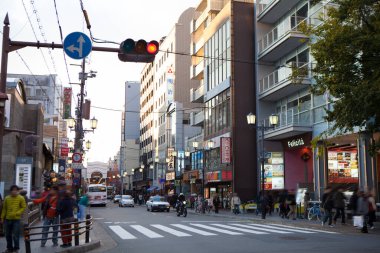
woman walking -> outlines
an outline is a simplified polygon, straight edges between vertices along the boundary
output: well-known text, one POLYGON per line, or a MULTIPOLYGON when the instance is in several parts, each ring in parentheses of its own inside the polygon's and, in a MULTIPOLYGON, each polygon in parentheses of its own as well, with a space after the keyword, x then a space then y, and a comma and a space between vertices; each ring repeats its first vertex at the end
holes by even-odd
POLYGON ((70 191, 66 191, 63 197, 60 201, 57 209, 60 216, 61 226, 61 233, 63 244, 60 246, 64 248, 71 247, 72 245, 72 237, 71 224, 66 224, 69 223, 74 222, 74 215, 73 210, 76 206, 75 200, 72 198, 71 193, 70 191))

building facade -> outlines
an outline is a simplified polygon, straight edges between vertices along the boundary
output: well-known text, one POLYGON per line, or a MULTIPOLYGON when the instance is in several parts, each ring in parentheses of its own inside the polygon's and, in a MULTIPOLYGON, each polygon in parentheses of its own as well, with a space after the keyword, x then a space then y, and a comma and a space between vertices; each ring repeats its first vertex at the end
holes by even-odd
POLYGON ((356 131, 350 134, 340 136, 326 133, 334 123, 325 121, 326 109, 331 110, 333 105, 328 94, 318 95, 310 93, 310 87, 313 83, 312 73, 313 59, 308 44, 309 38, 302 33, 300 27, 304 24, 318 25, 331 5, 323 2, 317 3, 313 1, 299 0, 287 0, 273 1, 259 0, 256 8, 257 42, 257 101, 259 122, 269 127, 268 118, 271 114, 279 115, 279 122, 277 126, 266 131, 264 135, 266 148, 265 179, 265 189, 274 191, 283 189, 294 190, 301 188, 307 188, 314 193, 315 199, 320 199, 323 191, 327 185, 336 186, 344 186, 347 190, 352 192, 355 188, 377 188, 378 184, 377 179, 378 169, 376 165, 376 157, 370 157, 368 150, 372 137, 365 133, 356 131), (291 77, 295 70, 299 74, 297 78, 291 77))
POLYGON ((256 136, 246 123, 246 115, 250 112, 256 112, 256 104, 251 94, 255 94, 254 80, 254 40, 255 36, 254 25, 254 8, 253 1, 216 1, 204 0, 197 6, 191 26, 191 45, 192 63, 190 77, 194 80, 200 80, 200 86, 190 92, 192 103, 203 103, 203 108, 192 114, 191 124, 203 127, 203 135, 188 138, 188 146, 192 147, 194 140, 199 140, 197 149, 192 152, 192 171, 185 177, 190 182, 192 191, 202 195, 202 183, 204 183, 204 194, 207 199, 217 195, 228 204, 232 193, 236 192, 244 200, 249 200, 256 196, 257 190, 256 157, 256 147, 256 136))

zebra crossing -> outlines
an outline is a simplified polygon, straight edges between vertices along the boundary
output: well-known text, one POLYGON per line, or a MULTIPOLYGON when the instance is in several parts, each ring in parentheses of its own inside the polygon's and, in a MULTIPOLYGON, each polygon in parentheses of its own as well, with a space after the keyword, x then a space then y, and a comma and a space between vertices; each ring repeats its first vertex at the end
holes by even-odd
POLYGON ((176 224, 158 224, 138 225, 140 224, 114 222, 111 226, 110 222, 107 224, 110 230, 123 240, 132 240, 149 238, 152 239, 157 239, 171 236, 180 237, 203 236, 216 236, 222 234, 233 236, 251 234, 257 235, 278 234, 315 234, 320 233, 337 234, 337 232, 315 229, 303 228, 278 224, 267 224, 245 223, 214 223, 202 224, 198 223, 176 224))

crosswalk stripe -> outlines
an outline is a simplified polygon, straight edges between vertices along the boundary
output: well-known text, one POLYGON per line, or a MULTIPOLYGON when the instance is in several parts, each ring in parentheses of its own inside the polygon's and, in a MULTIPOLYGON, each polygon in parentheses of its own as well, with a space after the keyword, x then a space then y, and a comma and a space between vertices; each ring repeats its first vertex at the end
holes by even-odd
POLYGON ((291 234, 292 232, 278 230, 266 228, 258 227, 254 225, 248 226, 250 225, 236 224, 230 224, 232 225, 240 227, 252 229, 262 231, 274 233, 283 234, 291 234))
POLYGON ((220 227, 229 229, 243 232, 255 234, 269 234, 265 232, 256 231, 248 229, 234 227, 232 226, 220 224, 211 224, 211 225, 220 227))
POLYGON ((180 224, 171 224, 171 225, 182 229, 187 231, 202 235, 207 236, 211 236, 216 235, 216 234, 205 231, 204 231, 194 228, 184 225, 180 224))
POLYGON ((124 240, 127 239, 136 239, 136 237, 131 234, 120 226, 109 226, 110 229, 122 239, 124 240))
POLYGON ((338 234, 337 232, 329 231, 319 230, 315 229, 303 228, 291 226, 279 224, 271 224, 269 225, 282 227, 296 229, 307 231, 310 231, 323 233, 334 234, 338 234))
POLYGON ((310 231, 295 229, 297 228, 288 228, 276 227, 267 225, 257 224, 247 224, 250 226, 260 227, 269 228, 279 229, 284 231, 288 231, 302 233, 308 234, 317 233, 315 232, 310 231))
POLYGON ((206 229, 217 232, 231 235, 243 235, 242 233, 230 231, 218 228, 207 226, 208 225, 198 224, 190 223, 190 225, 195 226, 206 229))
POLYGON ((130 225, 130 227, 134 228, 136 230, 141 233, 150 238, 160 238, 165 237, 155 232, 140 225, 130 225))
POLYGON ((152 224, 154 225, 150 225, 156 228, 171 234, 176 236, 179 237, 185 237, 190 236, 192 235, 176 230, 169 227, 157 224, 152 224))

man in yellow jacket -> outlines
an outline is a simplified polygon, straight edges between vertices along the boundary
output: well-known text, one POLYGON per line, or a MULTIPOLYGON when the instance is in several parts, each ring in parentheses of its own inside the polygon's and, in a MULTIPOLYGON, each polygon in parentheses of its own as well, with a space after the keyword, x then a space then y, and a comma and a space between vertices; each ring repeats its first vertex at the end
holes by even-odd
POLYGON ((5 198, 3 208, 1 213, 1 217, 0 222, 4 223, 5 232, 7 244, 7 248, 6 253, 11 252, 18 252, 19 248, 20 226, 20 220, 23 213, 26 207, 26 203, 24 198, 19 193, 19 189, 17 185, 11 185, 10 190, 11 194, 5 198))

